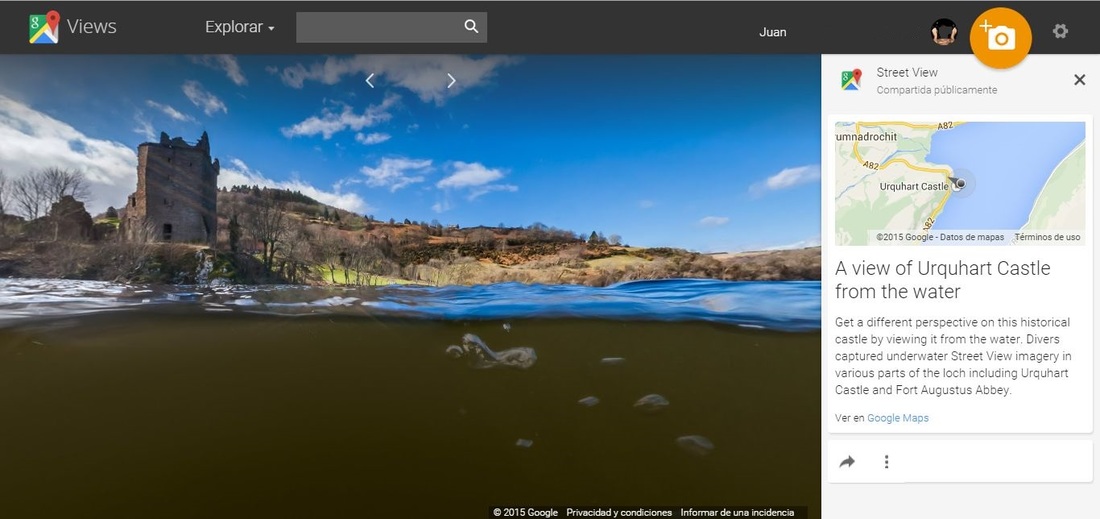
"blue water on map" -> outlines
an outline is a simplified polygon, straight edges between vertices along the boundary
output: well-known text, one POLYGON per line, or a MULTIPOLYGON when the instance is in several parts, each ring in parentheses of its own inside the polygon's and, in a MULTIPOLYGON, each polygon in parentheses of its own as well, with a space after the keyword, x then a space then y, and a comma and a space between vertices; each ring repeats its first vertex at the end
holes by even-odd
POLYGON ((970 170, 973 180, 963 189, 970 190, 966 197, 954 192, 934 224, 934 229, 975 230, 998 230, 1019 229, 1025 225, 1035 201, 1050 175, 1061 161, 1085 138, 1085 124, 1081 122, 978 122, 962 124, 955 129, 933 133, 930 153, 926 157, 926 162, 948 165, 953 171, 970 170))

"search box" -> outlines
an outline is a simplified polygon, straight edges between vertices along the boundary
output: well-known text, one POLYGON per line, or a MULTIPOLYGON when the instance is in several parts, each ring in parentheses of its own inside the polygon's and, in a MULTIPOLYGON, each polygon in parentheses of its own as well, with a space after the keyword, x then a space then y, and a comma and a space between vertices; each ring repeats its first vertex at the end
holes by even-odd
POLYGON ((486 43, 488 39, 487 12, 297 12, 296 17, 296 43, 486 43))

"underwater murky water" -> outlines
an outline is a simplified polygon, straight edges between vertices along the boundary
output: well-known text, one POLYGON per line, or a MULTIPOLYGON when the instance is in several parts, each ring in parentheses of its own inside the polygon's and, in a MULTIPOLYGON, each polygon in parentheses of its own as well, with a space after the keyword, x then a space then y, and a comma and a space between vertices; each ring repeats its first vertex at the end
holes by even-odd
MULTIPOLYGON (((695 318, 664 320, 642 314, 629 319, 518 315, 412 317, 360 310, 378 305, 353 304, 354 312, 266 312, 216 311, 241 295, 175 297, 176 303, 116 305, 117 311, 47 312, 66 301, 93 308, 88 293, 49 298, 39 294, 12 301, 17 288, 9 281, 0 314, 8 318, 0 331, 0 515, 8 517, 488 517, 492 505, 807 505, 817 518, 820 496, 819 331, 755 329, 695 318), (516 348, 529 348, 533 358, 515 356, 516 348), (468 339, 472 333, 492 354, 468 339)), ((786 315, 781 322, 802 322, 786 315)))

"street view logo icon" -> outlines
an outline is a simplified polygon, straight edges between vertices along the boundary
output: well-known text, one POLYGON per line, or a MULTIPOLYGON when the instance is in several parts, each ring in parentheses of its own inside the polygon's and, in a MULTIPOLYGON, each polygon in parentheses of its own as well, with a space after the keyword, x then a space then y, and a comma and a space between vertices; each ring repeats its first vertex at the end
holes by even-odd
POLYGON ((841 76, 841 90, 860 90, 860 81, 862 73, 859 68, 848 71, 842 71, 841 76))
POLYGON ((32 44, 58 44, 59 38, 60 14, 56 10, 51 10, 46 14, 30 15, 29 20, 29 42, 32 44))

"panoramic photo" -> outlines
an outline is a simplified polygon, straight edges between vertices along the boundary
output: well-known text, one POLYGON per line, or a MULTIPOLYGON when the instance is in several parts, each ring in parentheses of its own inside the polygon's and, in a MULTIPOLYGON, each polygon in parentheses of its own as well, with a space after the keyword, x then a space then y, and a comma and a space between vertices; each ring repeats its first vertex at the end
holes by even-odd
POLYGON ((93 515, 123 510, 187 518, 215 508, 225 513, 420 514, 485 517, 494 505, 591 505, 800 506, 816 513, 820 503, 820 64, 817 56, 467 56, 455 55, 261 56, 7 56, 0 65, 21 73, 0 76, 0 408, 6 409, 0 444, 20 446, 4 455, 0 483, 10 495, 0 512, 27 515, 93 515))

